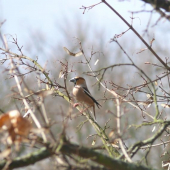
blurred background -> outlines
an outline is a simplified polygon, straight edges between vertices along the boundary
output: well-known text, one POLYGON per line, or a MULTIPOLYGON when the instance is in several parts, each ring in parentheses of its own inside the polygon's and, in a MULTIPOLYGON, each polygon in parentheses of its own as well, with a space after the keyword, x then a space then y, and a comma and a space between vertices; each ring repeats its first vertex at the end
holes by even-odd
MULTIPOLYGON (((80 0, 69 1, 67 0, 42 0, 30 1, 17 0, 13 1, 7 0, 0 0, 0 22, 5 21, 1 28, 2 34, 6 35, 9 47, 12 52, 19 53, 16 45, 12 43, 12 37, 17 38, 17 42, 22 49, 23 54, 33 59, 37 59, 41 66, 45 68, 52 80, 57 82, 62 85, 64 80, 58 76, 62 68, 60 62, 66 63, 67 60, 69 64, 69 70, 75 70, 68 74, 68 80, 75 76, 81 76, 87 79, 88 86, 92 94, 103 106, 99 111, 97 108, 97 121, 103 128, 108 119, 110 127, 108 133, 116 128, 115 116, 115 103, 111 100, 103 100, 105 95, 109 98, 113 96, 104 93, 104 89, 97 86, 95 78, 86 74, 89 70, 88 66, 84 64, 85 60, 81 57, 75 58, 66 54, 62 47, 66 47, 73 52, 78 52, 80 47, 76 37, 82 42, 83 49, 87 58, 90 58, 91 50, 97 52, 92 58, 90 64, 94 71, 110 65, 118 63, 128 63, 129 61, 120 49, 116 43, 110 43, 110 39, 116 34, 120 34, 129 28, 105 5, 101 4, 96 6, 90 10, 86 10, 83 15, 84 10, 79 8, 83 6, 89 6, 97 3, 100 1, 80 0), (96 64, 94 64, 96 60, 100 61, 96 64)), ((138 32, 149 43, 154 37, 153 48, 163 60, 169 57, 170 39, 170 24, 166 19, 162 19, 157 23, 160 15, 154 11, 151 18, 151 12, 144 12, 153 9, 150 5, 146 4, 139 0, 108 0, 108 3, 115 9, 131 24, 132 12, 139 11, 133 15, 133 26, 138 32)), ((145 62, 159 63, 149 51, 145 51, 141 53, 137 54, 141 49, 147 48, 131 30, 118 39, 120 43, 136 64, 146 72, 150 78, 155 79, 157 75, 161 75, 163 72, 155 67, 151 67, 145 64, 145 62)), ((118 85, 126 87, 132 86, 136 86, 143 83, 143 78, 142 80, 137 71, 133 67, 126 66, 122 67, 116 67, 112 70, 108 70, 105 75, 104 80, 110 88, 109 83, 111 81, 118 85)), ((12 86, 16 83, 11 79, 7 79, 8 75, 6 69, 10 67, 7 62, 0 67, 2 81, 0 83, 1 90, 0 105, 1 109, 5 112, 14 108, 23 106, 10 97, 12 86)), ((72 142, 83 144, 90 146, 94 138, 86 138, 96 132, 86 123, 81 130, 77 131, 77 127, 85 117, 79 116, 74 119, 69 121, 67 129, 68 136, 72 142)), ((51 119, 63 122, 63 114, 66 115, 70 110, 69 104, 61 98, 52 96, 48 96, 45 101, 47 111, 51 119)), ((124 116, 122 118, 122 132, 131 124, 141 124, 144 119, 141 112, 136 110, 131 106, 126 104, 122 104, 124 116)), ((147 127, 148 132, 146 134, 146 129, 142 128, 137 131, 133 128, 128 129, 124 135, 124 139, 127 146, 128 146, 141 139, 145 139, 151 135, 152 127, 147 127)), ((161 146, 149 154, 150 160, 150 164, 156 168, 161 167, 160 152, 163 152, 161 146)), ((41 87, 37 87, 37 74, 25 75, 25 79, 31 89, 35 90, 41 87)), ((53 166, 48 159, 26 168, 31 170, 41 166, 42 170, 53 166)), ((53 128, 54 132, 59 133, 61 129, 61 124, 56 124, 53 128)), ((146 110, 151 114, 155 116, 154 105, 146 110)), ((146 100, 146 96, 136 94, 136 98, 140 100, 146 100)), ((67 85, 69 92, 72 89, 73 85, 68 82, 67 85)), ((137 158, 133 158, 137 160, 144 154, 142 150, 137 158)), ((167 110, 161 107, 161 111, 166 114, 167 110)), ((73 113, 78 111, 73 108, 73 113)), ((165 81, 164 87, 168 86, 165 81)), ((98 140, 95 145, 100 144, 98 140)), ((24 67, 20 70, 24 72, 24 67)), ((3 47, 2 41, 0 47, 3 47)))

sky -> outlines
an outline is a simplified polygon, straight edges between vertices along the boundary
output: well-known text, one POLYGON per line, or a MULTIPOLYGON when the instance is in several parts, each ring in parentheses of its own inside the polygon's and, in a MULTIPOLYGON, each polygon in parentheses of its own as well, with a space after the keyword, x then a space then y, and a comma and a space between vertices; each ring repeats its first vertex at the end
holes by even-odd
MULTIPOLYGON (((64 19, 71 20, 70 26, 73 26, 78 18, 84 23, 90 23, 94 27, 104 27, 108 25, 113 25, 114 31, 123 25, 123 22, 118 22, 121 20, 113 14, 110 9, 103 4, 97 6, 83 14, 83 10, 79 9, 83 6, 89 6, 96 3, 101 2, 96 0, 92 1, 88 0, 80 0, 82 1, 76 0, 72 1, 64 0, 48 0, 50 1, 42 0, 35 0, 37 1, 29 0, 30 1, 22 0, 11 1, 9 0, 0 0, 0 21, 6 20, 6 23, 4 24, 2 29, 4 34, 17 35, 18 39, 21 43, 25 44, 29 35, 30 31, 37 30, 44 33, 47 37, 53 41, 58 35, 56 31, 56 27, 58 24, 58 27, 66 21, 64 19)), ((120 2, 116 0, 108 2, 114 5, 114 8, 118 10, 125 17, 130 20, 128 11, 136 8, 140 8, 143 3, 139 2, 137 5, 134 0, 130 1, 120 2)))
MULTIPOLYGON (((92 9, 88 11, 88 10, 83 14, 82 6, 89 6, 101 2, 98 0, 76 0, 72 1, 66 0, 28 0, 17 0, 13 1, 9 0, 0 0, 0 22, 6 21, 3 25, 1 29, 3 34, 7 35, 11 35, 17 38, 19 45, 23 46, 23 50, 28 51, 28 44, 33 44, 29 46, 34 49, 34 44, 37 40, 37 35, 43 35, 44 39, 38 41, 45 41, 47 45, 46 47, 40 47, 40 48, 45 48, 48 50, 48 44, 50 45, 58 43, 63 47, 66 42, 67 47, 72 45, 72 39, 75 35, 76 38, 76 31, 69 34, 70 29, 78 26, 76 24, 82 24, 78 25, 84 28, 83 33, 86 34, 89 26, 91 29, 89 34, 93 39, 93 33, 98 30, 102 30, 103 29, 106 33, 105 37, 106 43, 116 34, 119 34, 124 31, 128 28, 106 5, 102 4, 96 6, 92 9), (61 31, 61 30, 66 24, 68 29, 68 35, 61 31), (69 39, 64 43, 63 39, 69 39)), ((112 6, 129 22, 131 22, 131 13, 128 11, 139 11, 143 9, 147 10, 152 9, 150 5, 144 5, 143 1, 137 0, 126 0, 122 1, 118 0, 108 0, 108 3, 112 6)), ((170 35, 162 36, 164 32, 168 31, 170 28, 168 21, 161 21, 156 27, 152 27, 150 31, 150 37, 145 37, 149 42, 153 37, 157 40, 159 37, 159 41, 166 42, 170 40, 170 35)), ((146 27, 149 17, 148 13, 139 13, 134 16, 137 18, 133 21, 133 25, 138 31, 141 35, 146 27)), ((159 14, 155 13, 153 16, 153 23, 159 18, 159 14)), ((41 53, 40 50, 35 52, 38 57, 41 53)), ((131 37, 133 35, 128 33, 127 36, 131 37)), ((8 42, 12 41, 9 37, 8 42)), ((2 46, 1 42, 0 46, 2 46)))

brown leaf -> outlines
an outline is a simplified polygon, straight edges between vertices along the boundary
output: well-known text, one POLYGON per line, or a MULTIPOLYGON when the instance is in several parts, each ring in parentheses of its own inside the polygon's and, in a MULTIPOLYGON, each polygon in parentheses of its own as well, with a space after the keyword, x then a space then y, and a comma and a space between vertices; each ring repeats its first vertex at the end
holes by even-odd
POLYGON ((68 54, 75 57, 81 56, 83 53, 81 51, 77 53, 70 52, 66 47, 63 47, 67 54, 68 54))
POLYGON ((99 59, 97 59, 94 65, 98 65, 97 64, 99 61, 99 59))
POLYGON ((11 149, 9 148, 7 149, 3 150, 5 151, 0 152, 0 159, 7 158, 5 157, 9 156, 10 152, 11 154, 11 149))
POLYGON ((117 148, 119 148, 119 146, 113 143, 112 144, 111 143, 112 147, 117 148))
POLYGON ((109 133, 109 137, 112 137, 114 135, 114 131, 112 131, 109 133))
POLYGON ((61 70, 59 74, 59 78, 63 78, 64 76, 64 74, 62 70, 61 70))
POLYGON ((153 100, 153 96, 149 94, 146 94, 147 98, 151 100, 153 100))
POLYGON ((18 141, 22 141, 22 137, 26 137, 29 133, 32 127, 31 123, 25 118, 23 118, 21 114, 17 110, 13 110, 0 116, 0 129, 5 132, 7 131, 8 133, 7 141, 10 145, 11 144, 15 141, 20 140, 18 141))
POLYGON ((45 97, 54 93, 53 92, 52 90, 43 90, 41 91, 36 92, 33 94, 43 97, 45 97))
POLYGON ((144 51, 148 49, 149 48, 146 48, 142 49, 138 52, 136 54, 142 53, 144 51))
POLYGON ((4 114, 0 116, 0 127, 2 130, 6 130, 10 128, 11 126, 11 122, 9 116, 9 114, 4 114))
POLYGON ((93 147, 95 145, 96 141, 97 140, 93 140, 92 145, 93 147))
POLYGON ((162 107, 166 108, 170 108, 170 105, 166 104, 161 104, 162 107))

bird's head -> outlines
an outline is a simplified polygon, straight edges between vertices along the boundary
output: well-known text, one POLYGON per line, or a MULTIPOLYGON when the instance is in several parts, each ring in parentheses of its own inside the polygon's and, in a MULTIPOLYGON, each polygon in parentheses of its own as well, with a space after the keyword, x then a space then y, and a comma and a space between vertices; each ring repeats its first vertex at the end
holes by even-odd
POLYGON ((86 83, 84 78, 82 77, 75 77, 71 79, 70 78, 70 82, 73 82, 75 86, 76 85, 79 85, 85 87, 86 87, 86 83))

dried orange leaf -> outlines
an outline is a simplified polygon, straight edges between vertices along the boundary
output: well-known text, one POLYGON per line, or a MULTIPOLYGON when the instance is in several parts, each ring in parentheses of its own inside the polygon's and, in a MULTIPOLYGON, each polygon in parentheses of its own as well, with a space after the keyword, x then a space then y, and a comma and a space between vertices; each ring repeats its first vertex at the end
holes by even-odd
POLYGON ((23 136, 26 137, 30 131, 32 127, 31 123, 27 119, 23 118, 21 114, 17 110, 13 110, 0 116, 0 128, 6 132, 8 132, 8 135, 7 140, 8 144, 12 144, 15 141, 22 141, 22 138, 23 136))
POLYGON ((6 130, 10 128, 11 126, 11 122, 9 116, 9 114, 4 114, 0 116, 0 127, 2 130, 6 130))
POLYGON ((149 48, 146 48, 142 49, 138 52, 136 54, 142 53, 144 51, 148 49, 149 48))
POLYGON ((9 112, 9 117, 12 118, 21 116, 21 115, 18 110, 13 110, 9 112))
POLYGON ((152 96, 150 94, 146 94, 147 98, 150 98, 152 96))
POLYGON ((28 135, 29 131, 30 131, 32 126, 30 122, 26 119, 21 116, 17 118, 15 123, 13 123, 14 131, 17 135, 26 136, 28 135))
POLYGON ((162 167, 164 167, 164 170, 166 166, 169 170, 170 160, 162 161, 162 167), (168 167, 167 167, 168 166, 168 167))
POLYGON ((149 103, 147 107, 148 109, 150 107, 152 103, 149 103))
POLYGON ((152 132, 154 132, 156 128, 156 126, 154 126, 152 130, 152 132))
POLYGON ((62 78, 64 75, 62 69, 59 74, 59 78, 62 78))
POLYGON ((166 108, 170 108, 170 105, 166 104, 161 104, 162 107, 166 108))
POLYGON ((155 39, 156 38, 152 38, 151 42, 150 43, 151 48, 152 46, 152 44, 155 39))
POLYGON ((99 61, 99 59, 97 59, 94 65, 98 65, 97 64, 99 61))
POLYGON ((60 157, 56 157, 56 159, 57 163, 61 165, 62 164, 64 164, 64 162, 60 157))
POLYGON ((109 133, 109 137, 112 137, 114 135, 114 131, 112 131, 109 133))
POLYGON ((152 102, 153 101, 148 101, 144 102, 139 102, 139 105, 142 105, 148 108, 151 106, 152 102))
POLYGON ((7 149, 3 150, 5 151, 0 152, 0 159, 2 159, 8 157, 11 152, 11 149, 9 148, 7 149))
POLYGON ((92 146, 95 145, 96 141, 94 140, 93 139, 92 146))
POLYGON ((75 57, 81 56, 83 53, 81 51, 77 53, 70 52, 66 47, 63 47, 67 54, 68 54, 75 57))
POLYGON ((111 145, 115 148, 119 148, 119 146, 113 143, 111 145))
POLYGON ((40 91, 33 93, 36 95, 38 95, 42 97, 45 97, 52 94, 54 92, 51 90, 42 90, 44 91, 40 91))

